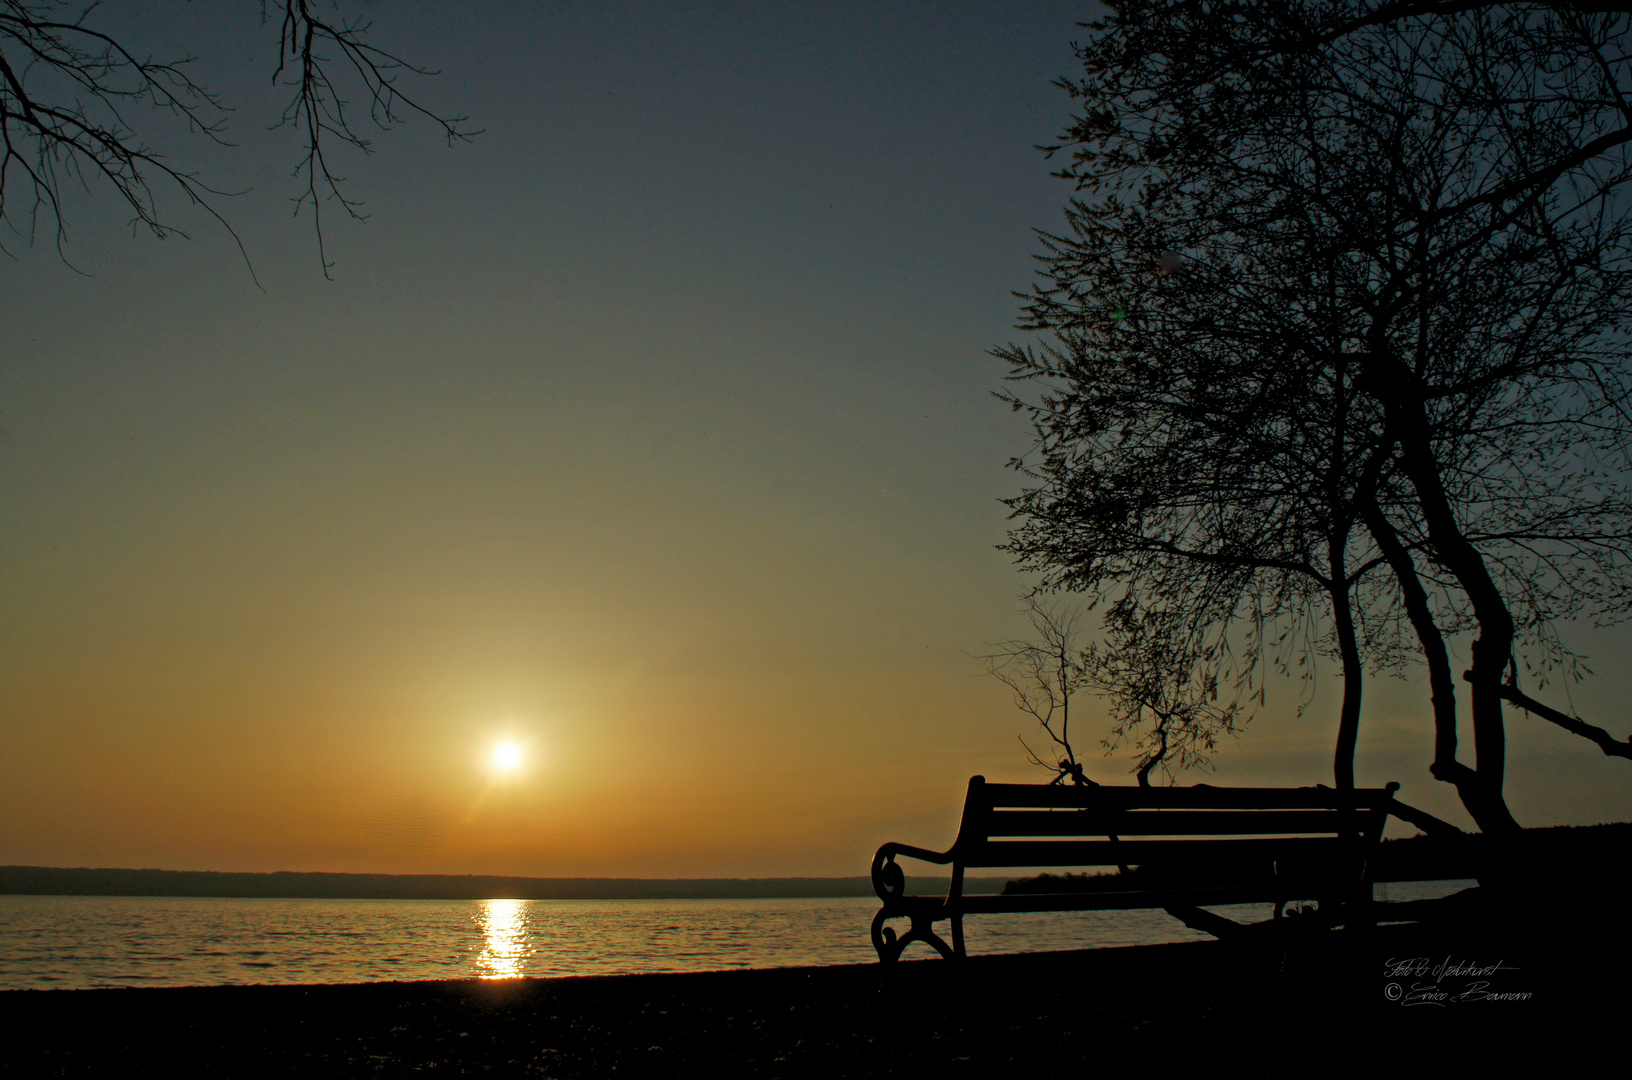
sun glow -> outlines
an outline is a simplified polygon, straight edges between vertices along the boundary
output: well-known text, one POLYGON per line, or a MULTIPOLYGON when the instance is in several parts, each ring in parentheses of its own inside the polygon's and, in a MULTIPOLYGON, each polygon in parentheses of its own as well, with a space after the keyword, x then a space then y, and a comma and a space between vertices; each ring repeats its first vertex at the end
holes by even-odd
POLYGON ((523 759, 523 753, 520 745, 514 742, 507 741, 498 744, 494 749, 490 757, 490 766, 496 772, 502 774, 514 773, 521 766, 523 759))

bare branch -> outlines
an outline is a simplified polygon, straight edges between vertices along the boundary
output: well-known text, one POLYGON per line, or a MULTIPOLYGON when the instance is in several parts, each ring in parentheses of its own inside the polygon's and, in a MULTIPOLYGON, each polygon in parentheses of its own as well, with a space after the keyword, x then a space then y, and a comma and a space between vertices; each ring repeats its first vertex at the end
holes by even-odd
POLYGON ((440 126, 449 144, 473 139, 481 131, 464 128, 469 117, 437 114, 402 92, 397 81, 401 71, 419 75, 435 75, 367 42, 365 36, 372 26, 366 21, 331 22, 315 17, 310 0, 280 0, 282 12, 279 22, 280 60, 272 79, 278 85, 288 68, 295 92, 276 127, 288 126, 300 130, 306 153, 292 174, 303 181, 304 190, 295 200, 295 214, 310 205, 323 273, 328 278, 334 264, 328 259, 322 228, 322 206, 333 201, 354 221, 365 221, 361 202, 347 197, 340 188, 345 179, 333 172, 326 153, 326 140, 336 140, 366 154, 371 152, 371 143, 356 131, 346 110, 350 102, 341 95, 326 66, 333 60, 319 51, 331 47, 351 73, 367 99, 369 120, 380 130, 388 130, 414 113, 440 126))
MULTIPOLYGON (((122 41, 91 24, 95 3, 76 13, 68 0, 0 0, 0 223, 31 244, 44 228, 66 263, 65 185, 109 187, 132 213, 131 225, 160 239, 188 234, 161 209, 160 188, 178 192, 226 230, 249 266, 243 241, 221 213, 217 200, 232 194, 175 165, 144 141, 129 117, 136 108, 160 111, 182 121, 188 132, 225 146, 228 107, 190 73, 194 57, 166 60, 143 59, 122 41)), ((326 253, 320 208, 332 199, 360 221, 360 203, 345 197, 325 151, 333 138, 366 153, 371 148, 352 126, 335 65, 367 96, 370 120, 383 131, 415 114, 438 123, 451 143, 477 134, 464 128, 465 117, 443 117, 403 93, 396 83, 400 74, 433 75, 368 42, 366 22, 316 19, 308 0, 282 0, 277 81, 290 64, 296 90, 281 122, 301 129, 306 154, 294 173, 305 181, 295 212, 310 201, 324 276, 334 265, 326 253)))
POLYGON ((1080 614, 1060 605, 1047 603, 1029 595, 1021 600, 1036 636, 1030 639, 1013 639, 993 646, 993 651, 981 657, 989 673, 1010 689, 1016 707, 1032 719, 1055 746, 1057 757, 1045 762, 1021 736, 1029 762, 1055 771, 1054 783, 1070 778, 1075 784, 1091 784, 1073 750, 1070 727, 1072 698, 1084 681, 1077 639, 1080 614))
POLYGON ((1499 688, 1503 698, 1528 712, 1541 717, 1569 732, 1593 742, 1607 755, 1632 759, 1632 738, 1625 741, 1616 740, 1608 731, 1540 703, 1526 695, 1509 681, 1499 688))

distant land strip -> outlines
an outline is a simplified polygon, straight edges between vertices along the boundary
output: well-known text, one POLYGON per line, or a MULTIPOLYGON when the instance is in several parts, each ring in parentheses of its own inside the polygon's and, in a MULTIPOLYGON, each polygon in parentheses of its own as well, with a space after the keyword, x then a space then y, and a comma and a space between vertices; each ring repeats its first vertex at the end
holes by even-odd
MULTIPOLYGON (((248 873, 146 869, 71 868, 0 865, 0 895, 58 895, 347 899, 558 899, 562 900, 643 899, 837 898, 875 895, 869 877, 662 879, 626 878, 540 878, 460 875, 414 875, 295 872, 248 873)), ((965 878, 965 893, 1001 893, 1006 878, 965 878)), ((945 893, 947 878, 908 877, 909 892, 945 893)))

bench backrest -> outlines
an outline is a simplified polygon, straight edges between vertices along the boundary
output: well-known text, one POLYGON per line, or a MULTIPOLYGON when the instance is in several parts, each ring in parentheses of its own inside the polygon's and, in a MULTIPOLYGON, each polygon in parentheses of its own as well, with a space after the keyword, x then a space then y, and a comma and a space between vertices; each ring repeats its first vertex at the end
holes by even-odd
POLYGON ((1246 866, 1324 857, 1337 850, 1363 853, 1379 841, 1397 785, 1343 792, 1331 788, 1143 787, 989 784, 977 775, 971 778, 954 855, 955 867, 1112 866, 1137 864, 1246 866))

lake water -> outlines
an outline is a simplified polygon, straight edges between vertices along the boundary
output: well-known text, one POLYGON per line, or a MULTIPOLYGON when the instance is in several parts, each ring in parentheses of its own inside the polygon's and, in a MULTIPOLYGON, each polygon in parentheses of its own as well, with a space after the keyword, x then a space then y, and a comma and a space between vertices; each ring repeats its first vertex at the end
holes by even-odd
MULTIPOLYGON (((578 901, 538 900, 354 900, 37 896, 0 896, 0 989, 27 989, 275 983, 283 984, 668 972, 874 962, 868 927, 879 902, 874 898, 578 901)), ((1205 940, 1159 910, 1023 914, 967 918, 965 942, 972 955, 1205 940)), ((1380 899, 1400 900, 1445 894, 1472 882, 1426 882, 1378 886, 1380 899)), ((1268 918, 1269 905, 1246 905, 1217 911, 1242 921, 1268 918)))

